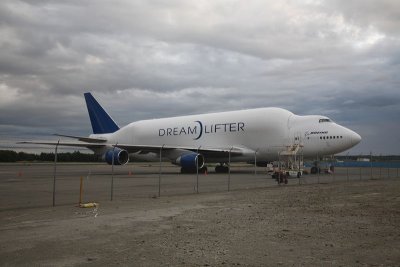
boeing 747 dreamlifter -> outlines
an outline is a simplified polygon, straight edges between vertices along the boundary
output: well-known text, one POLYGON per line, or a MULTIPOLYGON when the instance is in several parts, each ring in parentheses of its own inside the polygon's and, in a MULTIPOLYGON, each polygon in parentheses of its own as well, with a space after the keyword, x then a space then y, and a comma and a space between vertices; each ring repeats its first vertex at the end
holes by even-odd
MULTIPOLYGON (((254 162, 255 155, 259 164, 270 162, 278 159, 278 155, 289 147, 301 146, 303 156, 307 158, 313 158, 340 153, 358 144, 361 140, 360 135, 349 129, 337 124, 324 116, 316 115, 300 116, 281 108, 263 108, 176 117, 137 121, 120 128, 94 98, 90 92, 84 94, 93 132, 89 137, 84 137, 64 135, 59 136, 72 138, 78 140, 74 142, 58 142, 63 146, 86 147, 102 157, 108 164, 123 165, 129 161, 129 155, 134 159, 159 159, 161 153, 162 157, 180 166, 182 172, 195 172, 199 170, 205 170, 205 163, 220 163, 214 170, 225 173, 228 169, 227 162, 254 162)), ((30 141, 26 143, 57 145, 55 141, 30 141)))

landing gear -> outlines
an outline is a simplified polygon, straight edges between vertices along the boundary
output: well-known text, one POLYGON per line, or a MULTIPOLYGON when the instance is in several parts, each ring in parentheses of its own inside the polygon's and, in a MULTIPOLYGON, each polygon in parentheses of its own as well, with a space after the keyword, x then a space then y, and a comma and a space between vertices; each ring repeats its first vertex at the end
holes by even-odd
POLYGON ((313 166, 312 168, 311 166, 310 173, 312 174, 316 174, 321 172, 321 169, 319 167, 313 166))
MULTIPOLYGON (((197 172, 196 168, 189 168, 191 169, 183 168, 182 166, 181 170, 181 174, 192 174, 197 173, 197 172)), ((199 173, 203 174, 207 172, 207 168, 208 167, 204 166, 198 170, 198 174, 199 173)))
POLYGON ((229 167, 225 165, 221 164, 219 166, 218 164, 215 168, 215 172, 218 173, 228 173, 229 171, 229 167))

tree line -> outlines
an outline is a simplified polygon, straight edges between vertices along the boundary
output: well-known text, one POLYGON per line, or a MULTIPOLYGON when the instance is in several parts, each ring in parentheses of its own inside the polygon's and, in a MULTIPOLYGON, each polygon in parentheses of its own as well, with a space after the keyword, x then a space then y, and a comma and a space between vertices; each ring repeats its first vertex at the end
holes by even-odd
MULTIPOLYGON (((0 150, 0 162, 7 162, 30 161, 54 161, 55 155, 54 153, 43 153, 37 154, 21 152, 16 152, 12 150, 0 150)), ((96 155, 92 154, 82 153, 78 151, 71 152, 67 152, 57 153, 57 161, 64 162, 97 162, 101 160, 96 155)))

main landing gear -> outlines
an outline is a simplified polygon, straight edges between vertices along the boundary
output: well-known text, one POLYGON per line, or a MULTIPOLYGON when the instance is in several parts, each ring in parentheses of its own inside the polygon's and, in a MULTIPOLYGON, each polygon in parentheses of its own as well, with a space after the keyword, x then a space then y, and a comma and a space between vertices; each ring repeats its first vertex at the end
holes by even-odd
MULTIPOLYGON (((189 168, 191 169, 183 168, 182 166, 181 170, 181 174, 190 174, 197 173, 197 172, 196 168, 189 168)), ((203 174, 207 172, 207 168, 208 167, 204 166, 198 170, 198 174, 199 173, 203 174)))
POLYGON ((215 172, 218 173, 228 173, 229 171, 229 166, 222 164, 218 165, 215 168, 215 172))

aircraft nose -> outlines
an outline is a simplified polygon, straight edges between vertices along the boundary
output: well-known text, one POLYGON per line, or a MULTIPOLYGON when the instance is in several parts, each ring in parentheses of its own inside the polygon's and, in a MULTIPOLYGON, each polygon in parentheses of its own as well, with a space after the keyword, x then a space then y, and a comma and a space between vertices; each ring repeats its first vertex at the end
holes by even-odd
POLYGON ((353 131, 352 130, 351 137, 351 142, 352 146, 354 146, 358 144, 362 140, 361 136, 357 133, 353 131))

